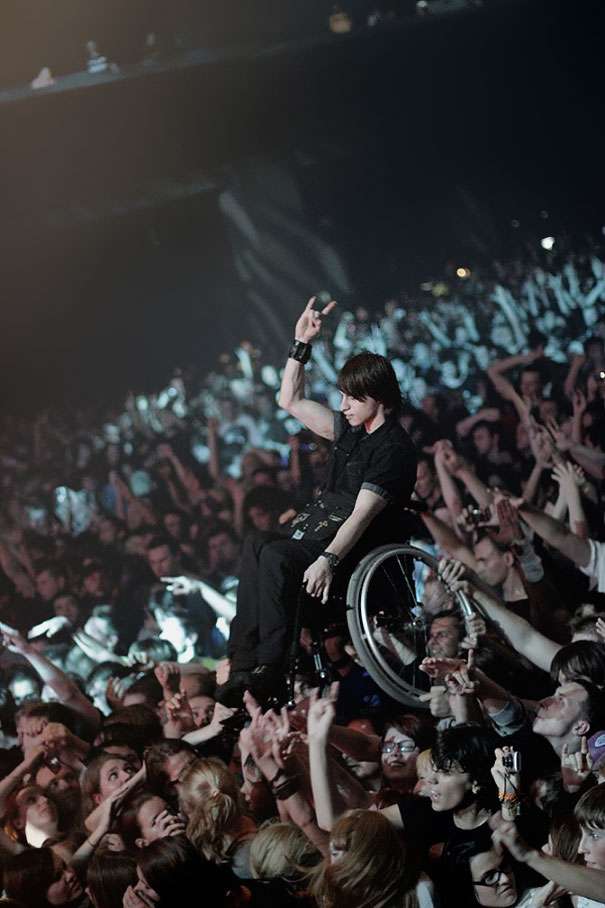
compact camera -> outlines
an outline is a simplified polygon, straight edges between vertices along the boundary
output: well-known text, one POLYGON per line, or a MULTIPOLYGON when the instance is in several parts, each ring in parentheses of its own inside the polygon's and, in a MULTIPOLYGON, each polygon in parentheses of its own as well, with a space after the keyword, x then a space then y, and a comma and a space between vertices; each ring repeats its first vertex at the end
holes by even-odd
POLYGON ((521 769, 521 756, 519 752, 514 751, 510 753, 504 754, 502 760, 503 767, 511 773, 519 773, 521 769))

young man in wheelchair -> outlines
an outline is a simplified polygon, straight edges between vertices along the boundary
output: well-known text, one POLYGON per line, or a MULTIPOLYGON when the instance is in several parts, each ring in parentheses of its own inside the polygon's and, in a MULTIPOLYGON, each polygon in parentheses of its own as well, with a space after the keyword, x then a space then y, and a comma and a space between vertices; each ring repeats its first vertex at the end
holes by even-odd
POLYGON ((361 558, 378 545, 403 541, 403 510, 413 491, 416 475, 416 457, 413 444, 399 422, 401 394, 393 368, 384 357, 368 352, 357 353, 344 364, 337 378, 342 399, 339 413, 305 397, 304 366, 311 356, 311 342, 320 334, 322 321, 337 304, 332 300, 319 312, 312 297, 296 323, 295 334, 282 379, 279 404, 312 432, 333 442, 326 484, 318 499, 304 506, 287 528, 287 537, 260 533, 247 538, 242 555, 236 615, 232 623, 228 651, 231 675, 219 691, 219 699, 233 706, 247 687, 261 695, 276 691, 284 677, 288 644, 293 633, 301 584, 304 589, 302 625, 325 624, 329 592, 335 584, 341 587, 361 558), (314 623, 312 615, 323 612, 314 623))

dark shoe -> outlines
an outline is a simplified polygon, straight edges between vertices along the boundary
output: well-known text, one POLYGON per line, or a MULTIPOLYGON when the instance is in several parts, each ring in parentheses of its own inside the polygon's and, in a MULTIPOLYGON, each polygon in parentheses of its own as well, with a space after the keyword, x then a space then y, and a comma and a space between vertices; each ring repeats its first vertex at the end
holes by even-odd
POLYGON ((249 670, 240 670, 231 673, 226 683, 216 688, 215 699, 223 705, 232 708, 240 708, 243 704, 243 695, 245 690, 251 688, 253 672, 249 670))
POLYGON ((284 671, 280 665, 270 664, 264 664, 259 666, 251 673, 250 686, 250 691, 258 702, 265 706, 284 703, 287 698, 286 683, 286 679, 284 671))

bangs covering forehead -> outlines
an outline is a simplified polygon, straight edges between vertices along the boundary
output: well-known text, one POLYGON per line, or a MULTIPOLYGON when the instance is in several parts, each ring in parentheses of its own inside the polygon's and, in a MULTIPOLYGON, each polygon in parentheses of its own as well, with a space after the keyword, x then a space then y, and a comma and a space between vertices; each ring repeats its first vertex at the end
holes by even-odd
POLYGON ((575 807, 574 814, 580 825, 591 830, 605 832, 605 783, 601 783, 587 791, 580 799, 575 807))
POLYGON ((401 393, 393 367, 385 357, 365 351, 350 358, 343 366, 338 374, 337 385, 340 392, 360 401, 370 397, 384 405, 387 410, 399 411, 402 406, 401 393))

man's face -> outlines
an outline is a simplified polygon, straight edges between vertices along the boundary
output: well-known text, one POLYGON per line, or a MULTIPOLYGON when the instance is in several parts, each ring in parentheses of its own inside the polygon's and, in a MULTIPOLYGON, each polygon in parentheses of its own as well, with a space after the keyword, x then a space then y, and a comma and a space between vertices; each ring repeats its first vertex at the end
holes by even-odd
POLYGON ((16 707, 18 708, 25 703, 39 700, 41 693, 41 686, 34 679, 27 677, 20 677, 18 676, 9 682, 8 687, 10 691, 16 707))
POLYGON ((35 778, 36 784, 52 797, 62 811, 75 811, 79 806, 81 798, 81 790, 77 775, 71 767, 62 765, 57 773, 53 773, 47 766, 43 765, 37 772, 35 778))
POLYGON ((431 495, 435 488, 435 476, 429 465, 426 461, 421 460, 418 464, 415 488, 416 495, 421 499, 426 499, 431 495))
POLYGON ((256 505, 254 505, 248 508, 248 518, 256 530, 263 531, 268 531, 271 529, 273 521, 271 513, 265 509, 256 505))
POLYGON ((474 430, 472 434, 473 442, 477 451, 480 456, 485 456, 492 452, 494 441, 494 436, 486 426, 480 426, 474 430))
POLYGON ((459 646, 461 638, 461 630, 459 620, 455 617, 441 617, 433 620, 430 628, 430 632, 427 647, 428 652, 430 656, 445 658, 455 658, 458 654, 459 646))
POLYGON ((36 576, 36 586, 38 594, 44 601, 50 602, 58 595, 63 585, 63 581, 55 578, 48 570, 44 570, 36 576))
POLYGON ((207 695, 200 694, 189 699, 195 725, 197 728, 207 726, 210 722, 214 712, 215 700, 207 695))
POLYGON ((100 542, 105 545, 110 545, 114 544, 117 538, 117 529, 112 520, 102 519, 99 524, 99 530, 98 534, 100 542))
POLYGON ((546 423, 550 420, 556 420, 559 414, 557 404, 555 400, 543 399, 539 403, 539 407, 540 417, 543 422, 546 423))
POLYGON ((340 408, 348 423, 355 428, 369 423, 377 417, 381 406, 377 400, 368 396, 363 400, 358 400, 350 395, 342 393, 342 399, 340 408))
POLYGON ((156 619, 160 627, 160 639, 165 640, 172 644, 178 654, 183 653, 190 643, 190 637, 180 617, 175 615, 168 615, 164 616, 160 613, 156 613, 156 619))
POLYGON ((521 376, 520 383, 520 391, 522 397, 526 397, 532 400, 536 400, 541 397, 542 389, 542 383, 540 373, 534 370, 524 370, 521 376))
POLYGON ((164 516, 164 526, 168 534, 172 537, 177 540, 181 539, 182 533, 182 521, 180 515, 175 513, 169 513, 164 516))
POLYGON ((477 575, 490 586, 496 587, 502 584, 507 577, 510 567, 507 559, 507 555, 502 553, 493 543, 490 539, 484 538, 477 543, 474 548, 474 552, 477 563, 477 575))
POLYGON ((237 547, 227 532, 220 532, 210 537, 208 541, 208 557, 209 565, 211 570, 222 567, 227 568, 233 565, 237 559, 238 553, 237 547))
MULTIPOLYGON (((568 682, 558 687, 554 695, 542 700, 533 724, 533 731, 547 738, 562 738, 571 733, 576 725, 582 720, 584 707, 588 695, 586 691, 581 685, 574 682, 568 682)), ((578 734, 578 744, 581 738, 578 734)))
POLYGON ((56 616, 63 616, 67 618, 72 625, 77 625, 79 616, 79 607, 73 596, 69 595, 57 597, 54 603, 54 612, 56 616))
POLYGON ((178 573, 175 560, 168 545, 161 545, 147 551, 147 555, 149 565, 155 576, 159 579, 166 576, 173 576, 178 573))

